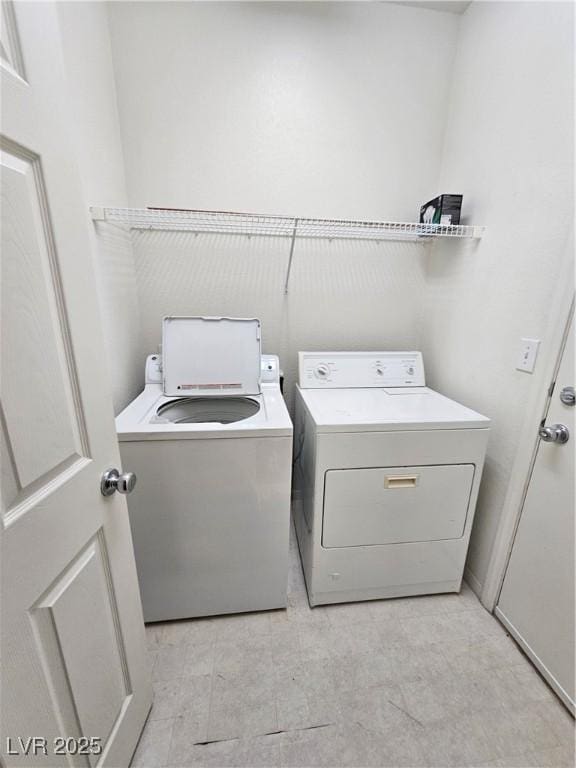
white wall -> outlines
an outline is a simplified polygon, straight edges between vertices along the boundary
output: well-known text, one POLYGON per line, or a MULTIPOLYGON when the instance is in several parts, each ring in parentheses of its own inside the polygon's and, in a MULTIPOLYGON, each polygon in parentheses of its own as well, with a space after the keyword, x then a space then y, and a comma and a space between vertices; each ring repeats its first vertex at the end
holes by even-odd
POLYGON ((533 377, 515 370, 520 337, 542 338, 544 350, 550 343, 548 321, 573 218, 573 8, 571 3, 537 2, 473 3, 462 19, 439 189, 464 193, 467 216, 475 223, 487 225, 487 234, 476 249, 452 243, 435 248, 426 268, 426 301, 422 317, 421 344, 428 366, 429 384, 489 416, 494 421, 468 562, 468 576, 478 590, 483 583, 526 413, 533 377))
MULTIPOLYGON (((379 3, 115 3, 110 6, 111 29, 130 205, 208 208, 323 216, 415 220, 420 202, 435 195, 458 22, 455 15, 379 3)), ((159 341, 163 313, 254 315, 262 319, 265 350, 280 353, 291 393, 298 348, 414 347, 422 292, 423 247, 411 244, 298 243, 289 297, 282 295, 289 245, 288 241, 144 233, 137 236, 135 250, 144 342, 153 351, 159 341)))
POLYGON ((423 347, 430 384, 490 416, 494 424, 469 560, 469 575, 477 589, 483 582, 533 379, 514 367, 520 336, 535 336, 550 344, 547 316, 571 215, 572 132, 572 12, 570 3, 475 2, 463 16, 379 3, 280 4, 266 3, 115 3, 110 8, 112 44, 130 205, 183 206, 345 217, 414 219, 419 203, 441 190, 465 194, 465 219, 489 226, 482 244, 438 243, 430 257, 412 244, 298 243, 289 297, 283 297, 282 286, 288 252, 286 241, 142 232, 134 239, 143 346, 152 351, 159 341, 163 313, 255 315, 263 320, 265 351, 279 351, 292 389, 298 348, 423 347))
POLYGON ((287 402, 291 407, 294 382, 297 377, 297 351, 303 349, 337 349, 414 348, 417 344, 417 321, 423 289, 423 246, 415 244, 390 244, 304 241, 298 244, 294 258, 289 296, 283 294, 285 271, 288 258, 288 241, 275 238, 194 235, 187 233, 141 232, 135 238, 138 284, 142 308, 142 333, 148 349, 155 352, 160 341, 162 317, 167 314, 254 316, 262 320, 264 352, 279 354, 286 377, 287 402))
MULTIPOLYGON (((89 205, 126 205, 126 192, 124 168, 106 4, 96 2, 59 2, 58 7, 70 107, 72 133, 81 176, 87 217, 89 205)), ((116 414, 142 389, 143 357, 133 252, 129 234, 117 227, 99 224, 97 229, 90 223, 98 284, 99 301, 109 370, 109 379, 116 414)))
POLYGON ((111 27, 130 204, 137 206, 155 205, 253 211, 313 216, 413 219, 422 200, 435 193, 458 20, 456 15, 380 3, 281 3, 115 2, 110 5, 111 27))

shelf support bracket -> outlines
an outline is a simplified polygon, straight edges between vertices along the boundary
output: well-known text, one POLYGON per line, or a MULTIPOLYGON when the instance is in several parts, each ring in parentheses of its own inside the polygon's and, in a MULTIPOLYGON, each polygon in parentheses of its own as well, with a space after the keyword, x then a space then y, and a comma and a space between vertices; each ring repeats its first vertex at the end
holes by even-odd
POLYGON ((92 206, 90 209, 90 214, 93 221, 106 221, 106 212, 104 207, 92 206))
POLYGON ((287 267, 284 289, 284 294, 287 295, 288 293, 288 288, 292 265, 295 245, 296 239, 297 230, 299 219, 295 217, 294 221, 293 230, 291 238, 289 256, 287 267))

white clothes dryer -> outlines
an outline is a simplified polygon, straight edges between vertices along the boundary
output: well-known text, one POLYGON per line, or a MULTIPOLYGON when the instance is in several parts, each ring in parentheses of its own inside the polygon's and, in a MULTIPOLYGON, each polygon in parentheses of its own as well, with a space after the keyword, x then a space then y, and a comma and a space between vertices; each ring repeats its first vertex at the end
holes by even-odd
POLYGON ((295 521, 310 605, 455 591, 460 589, 489 433, 489 419, 426 387, 423 360, 420 352, 299 352, 299 385, 296 389, 294 478, 295 492, 295 521))
POLYGON ((168 317, 163 322, 163 355, 148 355, 144 391, 116 418, 116 424, 123 464, 134 470, 139 481, 128 502, 145 621, 153 621, 278 608, 286 605, 287 591, 292 440, 292 424, 280 390, 278 357, 260 354, 260 321, 230 318, 168 317))

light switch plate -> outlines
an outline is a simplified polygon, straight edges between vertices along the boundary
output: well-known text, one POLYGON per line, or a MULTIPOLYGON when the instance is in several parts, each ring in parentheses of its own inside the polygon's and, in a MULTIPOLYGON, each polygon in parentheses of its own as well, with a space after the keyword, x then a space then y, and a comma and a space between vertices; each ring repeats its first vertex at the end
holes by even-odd
POLYGON ((517 370, 532 373, 534 370, 540 342, 538 339, 522 338, 520 341, 520 347, 517 365, 516 366, 517 370))

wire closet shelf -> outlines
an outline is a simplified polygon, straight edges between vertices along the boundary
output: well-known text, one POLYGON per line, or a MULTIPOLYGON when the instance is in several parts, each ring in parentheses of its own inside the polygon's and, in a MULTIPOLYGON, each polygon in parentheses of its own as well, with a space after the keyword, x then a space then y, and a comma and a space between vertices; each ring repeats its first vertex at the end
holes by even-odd
POLYGON ((93 219, 123 225, 134 230, 186 231, 196 233, 273 236, 293 238, 313 238, 367 240, 402 240, 415 241, 436 238, 481 238, 485 227, 470 225, 453 225, 404 222, 328 219, 204 210, 151 209, 92 207, 91 214, 93 219))

